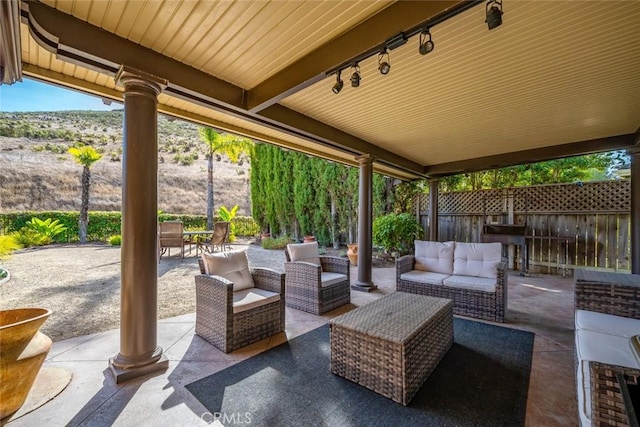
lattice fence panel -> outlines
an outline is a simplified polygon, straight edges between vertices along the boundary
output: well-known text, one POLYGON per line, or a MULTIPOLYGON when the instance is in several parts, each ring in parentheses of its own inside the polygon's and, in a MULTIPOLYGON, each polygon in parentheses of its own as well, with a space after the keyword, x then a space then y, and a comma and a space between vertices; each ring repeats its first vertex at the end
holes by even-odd
POLYGON ((443 193, 439 195, 439 212, 443 214, 481 214, 486 211, 487 213, 498 212, 503 212, 505 208, 503 193, 504 189, 489 189, 476 191, 443 193))
POLYGON ((630 189, 630 180, 613 180, 611 181, 593 182, 577 184, 560 184, 513 188, 514 194, 514 211, 519 212, 626 212, 631 210, 630 189))

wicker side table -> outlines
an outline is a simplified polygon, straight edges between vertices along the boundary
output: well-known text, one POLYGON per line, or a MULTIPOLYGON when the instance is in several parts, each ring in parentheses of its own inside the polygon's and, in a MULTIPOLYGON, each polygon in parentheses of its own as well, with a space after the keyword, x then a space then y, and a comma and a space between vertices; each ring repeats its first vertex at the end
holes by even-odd
POLYGON ((368 388, 403 405, 407 405, 453 343, 453 309, 451 300, 399 292, 395 292, 331 320, 330 325, 331 359, 331 372, 368 388))

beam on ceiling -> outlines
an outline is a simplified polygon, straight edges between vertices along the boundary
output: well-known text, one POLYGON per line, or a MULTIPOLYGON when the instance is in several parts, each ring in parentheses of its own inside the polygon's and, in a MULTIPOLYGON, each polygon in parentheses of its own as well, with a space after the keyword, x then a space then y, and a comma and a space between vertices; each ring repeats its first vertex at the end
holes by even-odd
MULTIPOLYGON (((157 112, 199 125, 206 126, 271 144, 284 148, 354 167, 359 166, 352 155, 341 156, 336 150, 332 152, 302 145, 292 141, 279 138, 254 130, 232 124, 186 110, 179 109, 174 107, 159 103, 157 112)), ((70 76, 29 64, 24 64, 24 75, 28 77, 71 90, 75 90, 113 101, 123 103, 123 94, 120 90, 112 89, 70 76)), ((403 180, 409 180, 422 178, 419 174, 414 173, 387 166, 381 163, 374 163, 374 171, 384 175, 403 180)))
POLYGON ((258 112, 303 89, 325 78, 325 72, 340 65, 369 50, 398 34, 409 30, 430 20, 473 6, 474 2, 464 1, 398 1, 340 36, 303 57, 250 90, 247 95, 247 110, 254 112, 258 112))
POLYGON ((56 54, 59 59, 114 76, 122 64, 167 79, 170 83, 170 87, 178 87, 189 92, 201 94, 225 104, 237 107, 242 106, 243 89, 149 49, 78 19, 72 16, 40 3, 30 1, 24 3, 23 19, 29 27, 32 36, 46 49, 56 54))
POLYGON ((275 104, 262 111, 260 116, 273 120, 286 126, 309 135, 321 135, 327 139, 327 143, 340 141, 345 144, 344 149, 354 150, 360 154, 369 154, 377 158, 377 161, 412 172, 412 173, 422 175, 423 167, 417 163, 386 150, 354 136, 297 112, 287 108, 279 104, 275 104))
POLYGON ((433 178, 480 171, 556 159, 561 158, 609 151, 626 149, 634 145, 635 134, 626 134, 621 135, 539 148, 483 157, 428 166, 423 169, 428 177, 433 178))
POLYGON ((338 149, 350 155, 369 154, 376 155, 382 163, 403 169, 402 175, 422 176, 422 166, 346 133, 279 105, 274 105, 272 110, 278 113, 270 116, 248 112, 243 107, 244 89, 210 75, 64 13, 38 2, 30 1, 23 3, 22 19, 29 27, 30 33, 40 45, 56 55, 58 59, 91 69, 103 74, 114 76, 122 64, 165 79, 169 82, 164 93, 230 115, 322 145, 331 149, 338 149), (278 117, 285 121, 280 123, 278 117))

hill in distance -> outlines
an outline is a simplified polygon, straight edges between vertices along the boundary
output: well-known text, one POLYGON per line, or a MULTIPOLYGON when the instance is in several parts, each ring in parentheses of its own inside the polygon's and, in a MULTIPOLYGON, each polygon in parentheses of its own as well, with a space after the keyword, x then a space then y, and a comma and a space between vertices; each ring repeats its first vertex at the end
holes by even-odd
MULTIPOLYGON (((80 205, 82 165, 76 164, 67 150, 78 143, 92 146, 104 156, 91 167, 90 211, 119 211, 121 207, 123 110, 103 111, 24 112, 16 113, 0 112, 0 213, 27 210, 79 210, 80 205)), ((207 145, 198 137, 198 125, 158 115, 158 209, 170 213, 206 214, 207 145)), ((214 157, 214 208, 239 206, 238 215, 250 215, 249 160, 243 157, 237 165, 223 155, 214 157)))

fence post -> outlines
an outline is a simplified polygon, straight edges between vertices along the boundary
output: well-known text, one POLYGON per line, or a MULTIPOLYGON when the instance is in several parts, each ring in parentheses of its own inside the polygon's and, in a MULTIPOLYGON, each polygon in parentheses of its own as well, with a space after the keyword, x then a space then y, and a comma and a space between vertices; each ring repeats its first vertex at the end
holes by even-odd
MULTIPOLYGON (((515 224, 514 203, 514 192, 512 188, 508 188, 507 191, 506 205, 507 211, 507 224, 515 224)), ((515 260, 515 244, 508 244, 508 265, 512 266, 514 270, 516 269, 515 260)))

